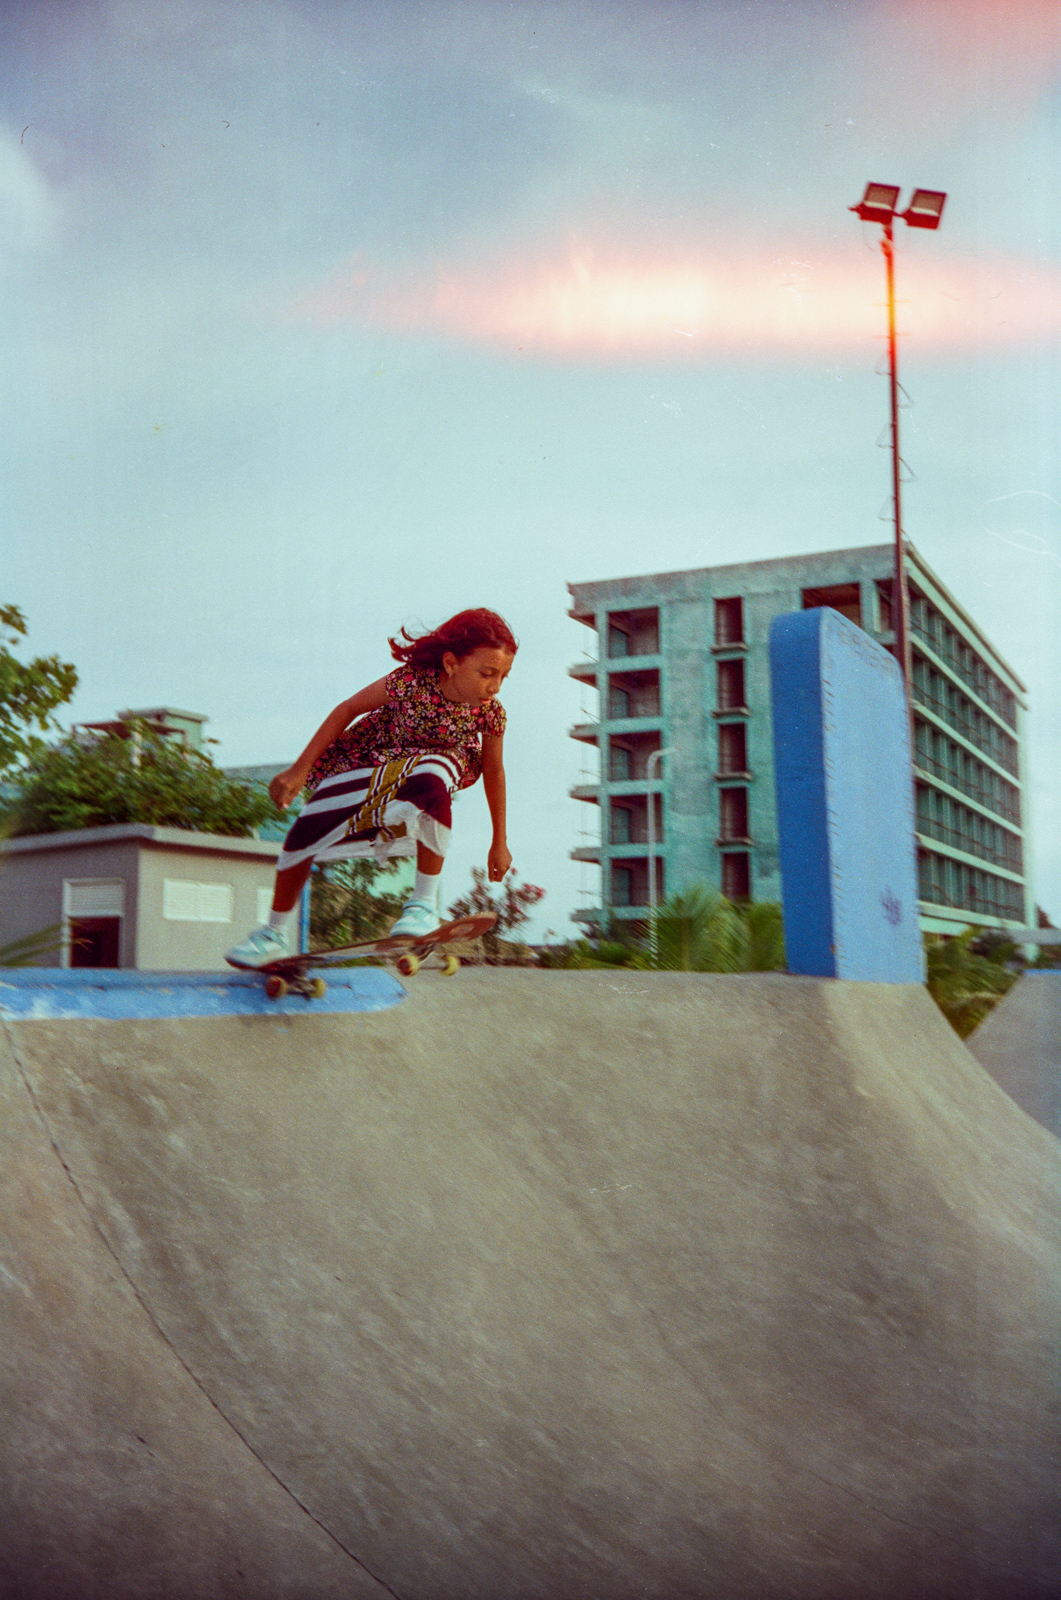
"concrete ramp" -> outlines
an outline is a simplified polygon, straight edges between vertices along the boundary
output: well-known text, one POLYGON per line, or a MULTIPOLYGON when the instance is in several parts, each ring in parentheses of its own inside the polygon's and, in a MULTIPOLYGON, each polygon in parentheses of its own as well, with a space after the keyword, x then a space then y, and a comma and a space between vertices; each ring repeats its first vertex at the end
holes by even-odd
POLYGON ((1061 970, 1027 971, 965 1042, 978 1061, 1019 1106, 1055 1136, 1061 1137, 1061 970))
POLYGON ((790 977, 475 970, 449 981, 421 974, 404 1005, 375 1014, 5 1023, 2 1402, 0 1593, 20 1600, 388 1595, 428 1600, 1042 1600, 1057 1595, 1061 1556, 1057 1329, 1061 1255, 1061 1146, 1010 1101, 952 1033, 922 989, 790 977))

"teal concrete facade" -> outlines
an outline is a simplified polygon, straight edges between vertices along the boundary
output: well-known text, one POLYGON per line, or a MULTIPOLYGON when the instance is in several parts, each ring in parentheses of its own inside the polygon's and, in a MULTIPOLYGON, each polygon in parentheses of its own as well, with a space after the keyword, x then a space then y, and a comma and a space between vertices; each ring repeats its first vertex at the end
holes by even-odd
MULTIPOLYGON (((586 924, 644 920, 650 906, 649 861, 654 865, 657 898, 701 883, 737 899, 781 900, 768 655, 770 625, 777 615, 829 604, 891 649, 892 545, 884 545, 570 585, 572 617, 593 631, 586 658, 569 672, 597 696, 598 712, 569 731, 600 764, 571 794, 596 810, 600 834, 571 854, 601 867, 600 903, 575 914, 586 924)), ((1035 918, 1026 869, 1025 686, 913 547, 909 549, 920 918, 925 931, 955 932, 972 922, 988 926, 1028 926, 1035 918)))

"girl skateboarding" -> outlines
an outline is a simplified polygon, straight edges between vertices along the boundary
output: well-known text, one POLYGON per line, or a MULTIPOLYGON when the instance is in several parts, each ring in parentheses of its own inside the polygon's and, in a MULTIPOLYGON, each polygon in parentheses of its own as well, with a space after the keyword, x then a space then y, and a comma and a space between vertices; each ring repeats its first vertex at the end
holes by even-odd
POLYGON ((416 853, 415 891, 391 931, 393 935, 423 936, 441 926, 438 904, 441 871, 451 829, 451 796, 482 776, 494 831, 488 857, 488 880, 500 883, 512 862, 506 841, 505 784, 502 756, 505 711, 495 698, 519 647, 503 618, 487 609, 472 609, 457 614, 432 632, 415 638, 404 630, 388 643, 398 668, 341 703, 328 716, 294 764, 271 781, 268 791, 276 804, 286 809, 305 786, 314 791, 286 837, 278 862, 273 902, 268 923, 254 930, 226 956, 235 965, 258 967, 292 954, 291 917, 314 863, 370 856, 379 862, 416 853))

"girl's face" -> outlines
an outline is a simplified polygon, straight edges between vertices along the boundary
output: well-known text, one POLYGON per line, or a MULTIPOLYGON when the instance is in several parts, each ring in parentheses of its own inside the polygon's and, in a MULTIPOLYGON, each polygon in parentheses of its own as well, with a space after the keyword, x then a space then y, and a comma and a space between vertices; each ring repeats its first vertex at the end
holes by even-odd
POLYGON ((508 651, 490 647, 478 647, 465 657, 459 658, 452 652, 445 652, 439 683, 442 693, 449 700, 474 706, 480 706, 493 698, 498 692, 511 667, 514 657, 508 651))

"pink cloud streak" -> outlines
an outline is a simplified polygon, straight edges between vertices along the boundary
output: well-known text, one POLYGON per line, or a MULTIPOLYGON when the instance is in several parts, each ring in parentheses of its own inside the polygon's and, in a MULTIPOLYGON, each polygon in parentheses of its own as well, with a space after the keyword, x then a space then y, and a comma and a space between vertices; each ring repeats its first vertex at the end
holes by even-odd
MULTIPOLYGON (((492 267, 438 267, 433 274, 392 278, 359 262, 327 283, 311 288, 287 307, 288 315, 323 328, 345 326, 426 336, 551 360, 706 360, 718 355, 793 356, 861 350, 884 329, 884 270, 880 255, 847 247, 785 255, 677 251, 670 256, 606 253, 575 244, 552 258, 515 256, 492 267)), ((898 262, 899 325, 924 348, 945 352, 1057 339, 1061 334, 1061 271, 1029 263, 952 258, 924 260, 900 248, 898 262)))

